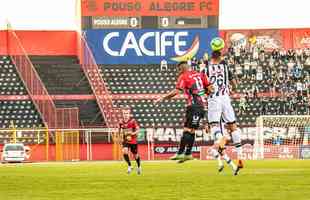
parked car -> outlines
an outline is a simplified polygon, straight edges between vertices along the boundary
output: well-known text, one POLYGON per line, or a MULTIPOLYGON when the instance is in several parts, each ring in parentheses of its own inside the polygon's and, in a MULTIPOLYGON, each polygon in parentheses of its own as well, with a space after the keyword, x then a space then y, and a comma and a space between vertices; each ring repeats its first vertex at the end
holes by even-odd
POLYGON ((23 145, 25 144, 19 143, 8 143, 10 144, 5 144, 2 150, 1 151, 2 155, 1 156, 1 162, 5 163, 6 162, 23 162, 28 158, 26 150, 28 149, 23 145))

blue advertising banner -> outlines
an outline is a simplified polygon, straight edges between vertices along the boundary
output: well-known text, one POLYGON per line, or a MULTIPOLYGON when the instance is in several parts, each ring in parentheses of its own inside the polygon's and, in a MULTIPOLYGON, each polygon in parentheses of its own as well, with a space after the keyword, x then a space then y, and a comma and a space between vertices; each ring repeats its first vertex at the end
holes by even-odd
POLYGON ((88 43, 94 55, 95 59, 98 64, 159 64, 162 60, 166 60, 169 63, 175 63, 181 61, 187 60, 193 57, 202 58, 206 52, 210 53, 210 42, 213 38, 218 36, 218 29, 214 28, 207 29, 146 29, 140 29, 136 30, 132 29, 94 30, 86 30, 85 35, 88 43))

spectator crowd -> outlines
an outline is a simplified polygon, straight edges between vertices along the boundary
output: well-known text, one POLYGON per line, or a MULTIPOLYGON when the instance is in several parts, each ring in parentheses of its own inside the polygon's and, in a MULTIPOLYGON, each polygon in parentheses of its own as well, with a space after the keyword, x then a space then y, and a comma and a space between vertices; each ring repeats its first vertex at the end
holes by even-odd
MULTIPOLYGON (((258 45, 254 44, 249 47, 244 47, 237 45, 229 47, 223 57, 228 64, 230 70, 235 77, 238 83, 234 100, 235 109, 239 117, 243 115, 252 115, 254 110, 254 115, 306 115, 310 115, 310 48, 302 49, 291 49, 287 50, 283 49, 265 49, 263 45, 258 45)), ((201 71, 207 66, 209 57, 206 53, 203 58, 199 60, 195 58, 189 61, 194 70, 201 71)))

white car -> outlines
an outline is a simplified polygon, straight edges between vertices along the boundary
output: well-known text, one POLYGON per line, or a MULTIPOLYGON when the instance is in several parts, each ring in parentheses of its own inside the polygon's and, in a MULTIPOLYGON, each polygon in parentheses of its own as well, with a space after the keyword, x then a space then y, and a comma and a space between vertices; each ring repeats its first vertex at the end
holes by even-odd
POLYGON ((1 149, 2 154, 1 159, 2 162, 22 162, 26 160, 27 158, 26 148, 27 149, 24 145, 25 144, 17 143, 8 143, 10 144, 5 144, 2 150, 1 149))

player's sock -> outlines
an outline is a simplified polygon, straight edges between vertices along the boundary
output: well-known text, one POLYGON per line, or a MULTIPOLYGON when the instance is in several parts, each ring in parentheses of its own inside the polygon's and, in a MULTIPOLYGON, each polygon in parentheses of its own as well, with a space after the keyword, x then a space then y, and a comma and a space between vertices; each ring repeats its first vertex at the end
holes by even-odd
POLYGON ((211 134, 217 138, 219 136, 217 135, 222 135, 222 131, 220 126, 212 126, 210 129, 211 134))
POLYGON ((131 164, 130 159, 129 160, 129 155, 127 154, 123 154, 124 159, 130 168, 131 164))
POLYGON ((181 138, 179 149, 177 153, 179 155, 183 154, 184 153, 188 138, 187 140, 187 138, 188 136, 186 135, 191 134, 189 132, 185 131, 184 130, 183 135, 181 138))
POLYGON ((223 154, 223 159, 225 160, 227 164, 231 166, 231 167, 234 171, 238 168, 237 167, 234 163, 226 153, 223 154))
POLYGON ((140 156, 138 154, 135 158, 136 162, 138 167, 140 167, 141 163, 140 160, 140 156))
POLYGON ((221 167, 224 166, 223 162, 221 158, 221 156, 217 150, 213 149, 212 148, 211 152, 214 158, 217 159, 219 167, 219 168, 223 168, 221 167))
POLYGON ((194 144, 195 140, 195 134, 189 133, 188 133, 186 137, 186 143, 187 143, 185 155, 187 156, 192 154, 192 148, 194 144))
POLYGON ((237 152, 237 156, 239 161, 238 160, 238 165, 240 165, 239 167, 243 168, 243 164, 241 160, 242 160, 242 150, 241 137, 241 133, 240 129, 238 129, 232 132, 232 136, 233 142, 237 152))

